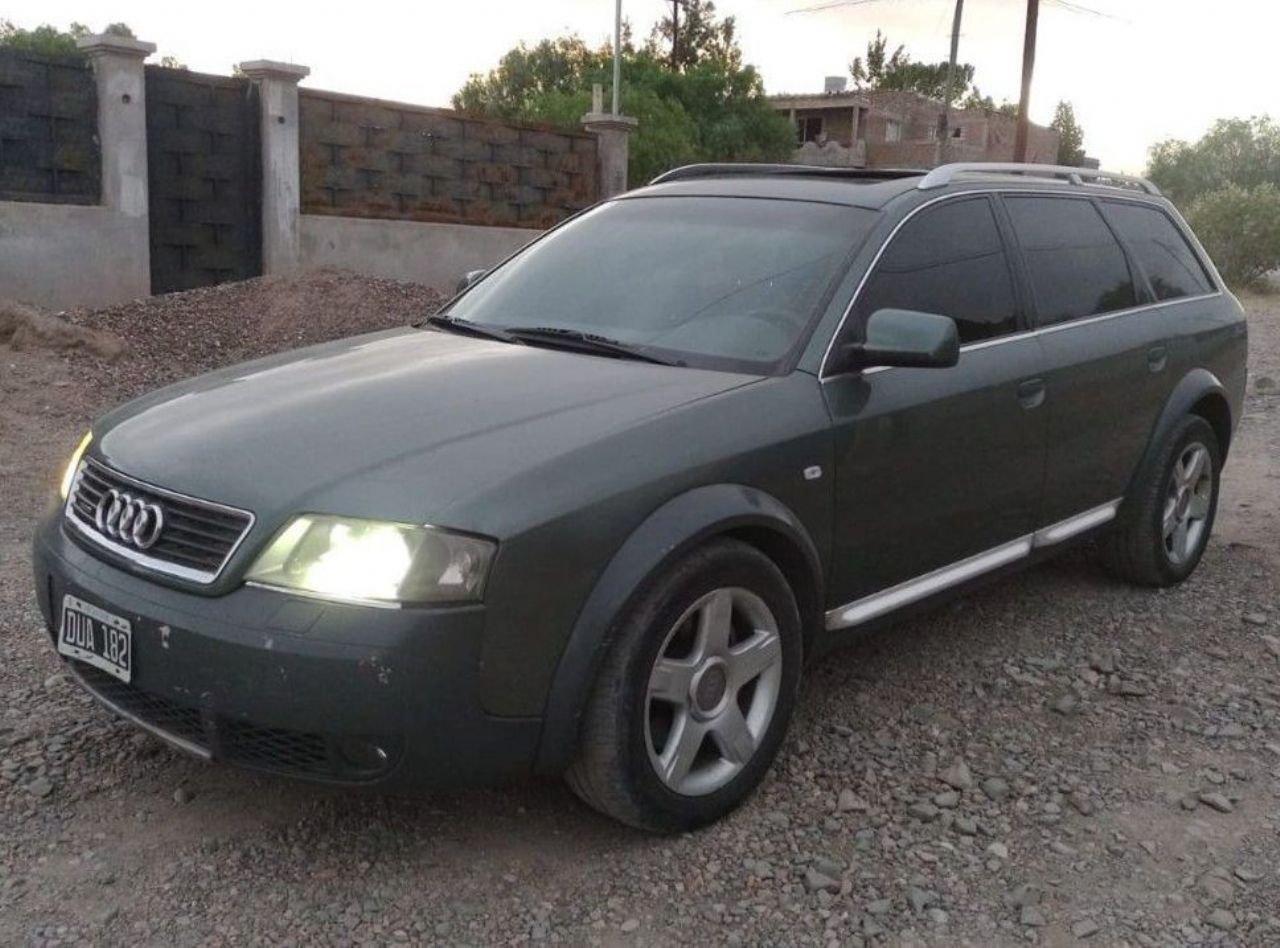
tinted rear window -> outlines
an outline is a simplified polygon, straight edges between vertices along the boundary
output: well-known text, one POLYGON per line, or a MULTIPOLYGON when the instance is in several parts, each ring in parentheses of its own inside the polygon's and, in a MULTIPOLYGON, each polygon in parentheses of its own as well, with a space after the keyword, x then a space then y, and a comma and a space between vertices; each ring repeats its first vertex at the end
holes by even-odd
POLYGON ((1137 294, 1123 250, 1092 203, 1081 199, 1038 197, 1006 197, 1006 204, 1027 265, 1041 326, 1132 307, 1137 303, 1137 294))
POLYGON ((944 315, 956 320, 962 344, 974 342, 1012 332, 1016 325, 1016 305, 1008 262, 990 203, 984 198, 945 202, 916 214, 894 237, 860 296, 855 316, 860 326, 871 313, 883 308, 900 308, 944 315))
POLYGON ((1185 238, 1165 212, 1158 209, 1125 202, 1106 202, 1106 214, 1148 278, 1157 300, 1166 300, 1212 292, 1212 285, 1204 269, 1185 238))

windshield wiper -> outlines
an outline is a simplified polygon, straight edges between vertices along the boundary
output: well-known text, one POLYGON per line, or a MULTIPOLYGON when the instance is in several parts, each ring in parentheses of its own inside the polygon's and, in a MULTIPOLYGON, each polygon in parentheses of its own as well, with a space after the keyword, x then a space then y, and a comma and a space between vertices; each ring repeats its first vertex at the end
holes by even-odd
POLYGON ((415 326, 429 325, 450 331, 498 340, 513 344, 524 344, 507 330, 442 315, 430 315, 415 326))
POLYGON ((601 354, 670 366, 683 364, 645 352, 640 348, 608 337, 569 328, 549 326, 548 327, 514 328, 508 331, 511 337, 519 341, 537 344, 541 343, 574 350, 601 354))

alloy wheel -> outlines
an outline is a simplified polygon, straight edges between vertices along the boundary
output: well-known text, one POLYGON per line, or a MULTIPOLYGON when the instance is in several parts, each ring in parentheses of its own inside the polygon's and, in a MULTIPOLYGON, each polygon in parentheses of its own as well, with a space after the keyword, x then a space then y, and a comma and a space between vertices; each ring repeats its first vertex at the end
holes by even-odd
POLYGON ((696 796, 712 793, 729 783, 752 758, 771 722, 781 690, 783 653, 777 620, 763 600, 745 588, 716 588, 693 603, 668 632, 651 671, 646 695, 645 736, 651 766, 665 787, 681 795, 696 796))
POLYGON ((1205 537, 1205 527, 1211 509, 1214 483, 1211 455, 1205 445, 1193 441, 1184 448, 1174 465, 1168 483, 1162 517, 1162 530, 1164 550, 1171 563, 1178 565, 1185 563, 1197 553, 1205 537))

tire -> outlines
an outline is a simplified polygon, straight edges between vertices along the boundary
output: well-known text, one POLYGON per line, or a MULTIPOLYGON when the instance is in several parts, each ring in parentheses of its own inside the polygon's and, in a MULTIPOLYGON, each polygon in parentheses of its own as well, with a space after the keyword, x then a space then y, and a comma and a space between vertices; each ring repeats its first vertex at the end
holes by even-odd
POLYGON ((728 538, 714 541, 690 554, 643 587, 613 629, 614 637, 585 710, 577 756, 565 776, 572 790, 591 807, 635 828, 664 833, 686 831, 711 823, 735 809, 758 785, 776 756, 795 704, 802 661, 802 625, 793 593, 777 565, 753 546, 728 538))
POLYGON ((1221 472, 1221 450, 1212 426, 1199 415, 1187 415, 1169 432, 1148 469, 1144 471, 1122 506, 1116 527, 1103 538, 1099 549, 1104 566, 1117 577, 1141 585, 1164 588, 1182 582, 1195 570, 1207 545, 1216 514, 1221 472), (1166 517, 1185 525, 1184 542, 1179 542, 1176 523, 1172 535, 1166 517), (1189 466, 1197 456, 1204 467, 1202 473, 1191 472, 1189 466), (1187 484, 1187 474, 1193 473, 1193 483, 1187 484))

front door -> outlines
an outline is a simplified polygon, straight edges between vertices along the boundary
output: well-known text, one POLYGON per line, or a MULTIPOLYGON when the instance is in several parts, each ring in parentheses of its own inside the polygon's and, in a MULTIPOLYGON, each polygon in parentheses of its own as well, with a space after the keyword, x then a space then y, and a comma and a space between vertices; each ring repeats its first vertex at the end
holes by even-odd
POLYGON ((859 339, 868 316, 879 309, 893 307, 948 315, 957 321, 962 348, 958 365, 942 369, 873 368, 825 380, 824 390, 835 428, 837 488, 828 627, 853 626, 1028 554, 1044 477, 1046 426, 1040 340, 1024 332, 1019 297, 990 197, 980 195, 951 198, 917 212, 893 237, 855 301, 840 341, 859 339))

